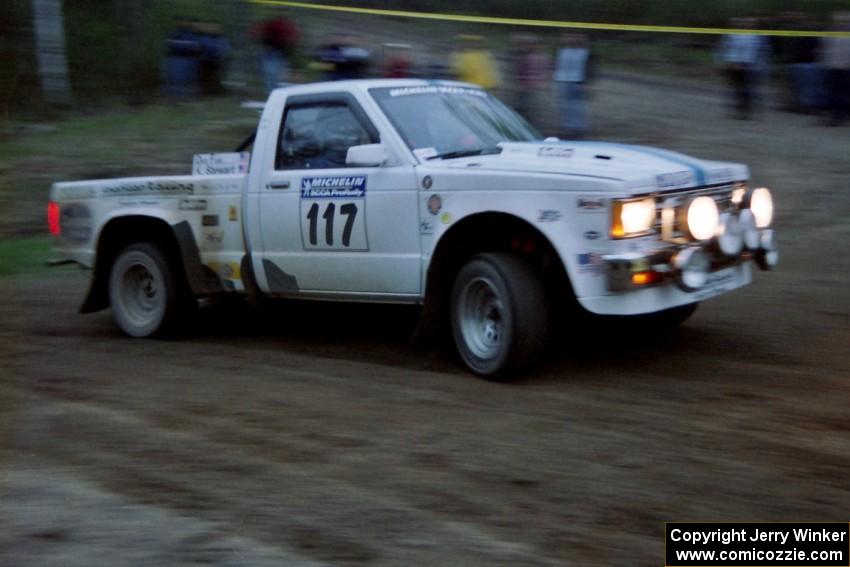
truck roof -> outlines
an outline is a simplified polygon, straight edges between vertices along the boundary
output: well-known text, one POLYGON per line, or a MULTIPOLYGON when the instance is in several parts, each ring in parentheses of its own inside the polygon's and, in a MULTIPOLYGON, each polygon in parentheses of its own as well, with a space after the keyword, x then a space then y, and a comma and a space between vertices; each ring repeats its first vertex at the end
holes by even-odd
POLYGON ((480 86, 469 83, 451 80, 425 79, 388 79, 364 79, 332 81, 290 85, 276 90, 282 90, 290 94, 312 94, 324 92, 331 90, 359 90, 363 91, 373 88, 385 88, 441 85, 462 87, 480 89, 480 86))

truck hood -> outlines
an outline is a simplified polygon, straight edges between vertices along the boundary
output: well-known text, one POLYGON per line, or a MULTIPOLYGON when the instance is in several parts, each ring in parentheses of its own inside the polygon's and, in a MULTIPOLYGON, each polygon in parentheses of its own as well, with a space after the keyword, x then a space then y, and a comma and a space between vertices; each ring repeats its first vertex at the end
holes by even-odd
POLYGON ((533 174, 558 174, 619 180, 634 192, 679 189, 726 183, 749 179, 748 167, 740 164, 702 160, 679 153, 645 146, 598 142, 559 141, 554 143, 538 142, 504 142, 499 144, 503 151, 496 154, 444 160, 430 160, 428 166, 456 169, 476 168, 482 170, 523 172, 533 174))

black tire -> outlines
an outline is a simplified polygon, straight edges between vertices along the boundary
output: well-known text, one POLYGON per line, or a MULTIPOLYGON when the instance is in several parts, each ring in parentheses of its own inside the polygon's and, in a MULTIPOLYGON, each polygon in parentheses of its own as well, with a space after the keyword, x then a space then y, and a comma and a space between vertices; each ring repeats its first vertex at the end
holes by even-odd
POLYGON ((530 369, 539 359, 546 340, 546 314, 544 287, 539 277, 529 265, 518 256, 505 253, 487 253, 475 256, 461 269, 456 278, 451 293, 450 320, 456 349, 464 363, 473 373, 491 380, 505 380, 513 378, 521 371, 530 369))
POLYGON ((125 334, 135 337, 163 336, 173 330, 180 305, 180 294, 173 267, 160 247, 152 243, 145 242, 130 244, 121 251, 112 266, 109 279, 109 294, 113 317, 117 325, 125 334))

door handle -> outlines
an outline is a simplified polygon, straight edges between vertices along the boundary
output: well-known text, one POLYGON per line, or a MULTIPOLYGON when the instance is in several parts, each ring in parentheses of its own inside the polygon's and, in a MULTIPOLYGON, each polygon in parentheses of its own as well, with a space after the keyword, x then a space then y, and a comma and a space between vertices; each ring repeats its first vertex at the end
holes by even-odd
POLYGON ((267 188, 272 189, 288 189, 290 186, 290 180, 284 180, 282 181, 275 181, 267 183, 267 188))

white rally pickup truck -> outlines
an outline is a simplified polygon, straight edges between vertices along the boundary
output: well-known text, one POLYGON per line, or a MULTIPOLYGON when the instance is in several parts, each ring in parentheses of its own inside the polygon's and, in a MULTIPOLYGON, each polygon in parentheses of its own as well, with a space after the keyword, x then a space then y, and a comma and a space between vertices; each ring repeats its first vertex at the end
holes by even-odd
POLYGON ((687 319, 699 302, 750 283, 752 263, 769 270, 779 258, 772 229, 773 203, 768 189, 750 186, 748 169, 743 165, 699 160, 677 153, 642 146, 543 139, 519 116, 488 93, 469 84, 415 80, 365 80, 292 86, 274 91, 265 105, 249 152, 196 156, 194 175, 132 178, 56 183, 51 191, 47 220, 63 259, 93 270, 91 286, 80 312, 111 308, 118 326, 128 335, 142 337, 164 333, 177 321, 182 308, 201 298, 225 294, 329 300, 422 304, 422 326, 451 333, 461 358, 473 373, 492 378, 507 378, 537 359, 552 323, 569 323, 570 313, 617 315, 663 315, 670 321, 687 319))

